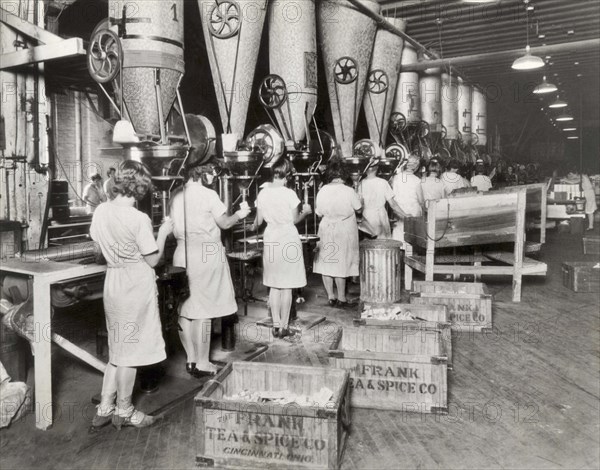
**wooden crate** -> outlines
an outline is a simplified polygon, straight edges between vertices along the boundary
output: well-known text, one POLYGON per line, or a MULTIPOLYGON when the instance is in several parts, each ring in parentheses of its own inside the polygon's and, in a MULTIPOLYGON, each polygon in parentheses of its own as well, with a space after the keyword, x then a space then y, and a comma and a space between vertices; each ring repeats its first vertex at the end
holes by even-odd
POLYGON ((332 365, 337 368, 344 368, 350 372, 351 403, 353 407, 426 413, 447 413, 447 357, 442 354, 442 342, 438 339, 421 342, 418 335, 404 335, 395 327, 379 327, 365 326, 358 328, 341 328, 330 348, 329 354, 332 365))
POLYGON ((364 315, 372 308, 382 308, 395 310, 400 309, 402 313, 405 313, 413 317, 414 320, 433 322, 448 322, 448 317, 447 308, 442 305, 425 305, 406 303, 382 304, 378 304, 364 303, 361 312, 361 318, 368 318, 364 315))
POLYGON ((600 264, 597 260, 592 262, 566 262, 562 264, 562 269, 563 285, 572 290, 579 293, 600 292, 600 264))
POLYGON ((349 375, 345 370, 264 363, 234 362, 223 369, 195 398, 196 410, 197 466, 239 468, 304 468, 335 469, 339 468, 350 424, 349 375), (244 390, 257 391, 277 391, 288 390, 297 394, 311 394, 319 391, 324 386, 335 392, 331 402, 321 407, 310 407, 293 404, 283 405, 227 400, 222 398, 244 390))
MULTIPOLYGON (((422 342, 433 341, 438 341, 441 343, 439 353, 447 357, 447 365, 448 369, 453 369, 452 355, 451 324, 448 322, 413 320, 381 320, 374 318, 362 318, 353 320, 354 325, 358 327, 363 326, 385 328, 393 328, 398 330, 399 334, 406 336, 406 341, 418 341, 422 342)), ((430 306, 418 305, 413 306, 427 309, 430 306)), ((445 306, 439 306, 446 312, 445 306)), ((412 304, 405 304, 409 306, 412 304)))
POLYGON ((589 236, 583 237, 583 251, 586 255, 590 254, 594 254, 596 255, 600 254, 600 236, 595 236, 591 235, 589 236))
POLYGON ((461 331, 480 331, 485 328, 492 328, 492 297, 484 284, 480 283, 427 281, 415 281, 413 285, 413 292, 411 296, 411 303, 433 305, 445 305, 448 310, 448 317, 453 329, 461 331))

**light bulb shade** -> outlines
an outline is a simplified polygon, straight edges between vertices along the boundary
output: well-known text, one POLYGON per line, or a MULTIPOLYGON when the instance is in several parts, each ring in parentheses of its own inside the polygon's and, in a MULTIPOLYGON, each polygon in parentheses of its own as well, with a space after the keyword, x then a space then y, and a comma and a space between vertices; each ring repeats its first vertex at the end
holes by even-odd
POLYGON ((526 46, 526 54, 518 58, 512 63, 512 68, 516 70, 530 70, 545 67, 545 62, 541 57, 535 56, 530 54, 530 46, 526 46))
POLYGON ((567 139, 571 140, 575 140, 579 138, 578 136, 568 136, 567 139))
POLYGON ((542 82, 534 88, 533 93, 536 94, 544 94, 551 93, 557 91, 557 87, 554 84, 547 82, 545 75, 542 82))
POLYGON ((562 128, 563 132, 568 132, 575 131, 578 129, 574 127, 570 127, 572 128, 562 128))
POLYGON ((553 108, 554 109, 567 107, 568 104, 564 101, 557 98, 554 102, 549 105, 549 108, 553 108))
POLYGON ((560 122, 572 121, 573 119, 573 117, 572 116, 565 113, 560 115, 555 118, 555 121, 560 122))

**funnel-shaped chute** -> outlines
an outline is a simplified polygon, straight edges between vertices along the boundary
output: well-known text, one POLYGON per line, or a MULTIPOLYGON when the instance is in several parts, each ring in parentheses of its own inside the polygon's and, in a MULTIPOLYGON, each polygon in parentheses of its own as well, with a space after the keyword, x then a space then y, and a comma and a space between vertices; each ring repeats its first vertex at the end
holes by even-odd
POLYGON ((465 83, 459 76, 458 81, 459 96, 458 107, 458 125, 459 131, 462 135, 462 138, 465 143, 470 143, 472 140, 472 127, 471 129, 472 121, 472 87, 465 83))
MULTIPOLYGON (((343 157, 351 157, 353 149, 354 132, 366 84, 377 27, 375 21, 359 11, 346 0, 321 0, 318 4, 318 27, 319 39, 322 49, 325 72, 336 137, 343 157)), ((380 6, 376 1, 363 0, 359 2, 372 11, 379 14, 380 6)))
POLYGON ((402 52, 401 67, 392 111, 395 113, 400 113, 405 117, 407 122, 419 122, 421 118, 419 90, 419 76, 417 72, 406 72, 402 71, 402 65, 416 63, 417 61, 417 53, 411 45, 405 44, 402 52))
POLYGON ((204 36, 224 133, 238 134, 239 139, 243 137, 263 27, 266 14, 266 0, 198 0, 204 36))
POLYGON ((127 114, 133 125, 136 133, 147 135, 159 135, 161 124, 165 122, 176 98, 177 87, 184 72, 183 27, 184 23, 183 12, 183 0, 174 0, 163 2, 151 0, 127 1, 109 0, 110 29, 120 37, 123 54, 123 99, 127 114))
POLYGON ((486 98, 483 92, 474 86, 472 98, 472 131, 477 137, 477 145, 485 146, 487 143, 487 136, 486 132, 487 122, 487 105, 486 98))
POLYGON ((441 74, 442 84, 441 104, 442 108, 442 123, 446 130, 446 138, 452 140, 456 139, 458 134, 458 91, 457 77, 446 73, 441 74))
MULTIPOLYGON (((404 42, 402 38, 380 27, 377 32, 363 104, 370 137, 370 139, 378 143, 381 148, 385 146, 388 127, 398 80, 404 42)), ((404 31, 406 24, 403 19, 390 17, 386 17, 386 20, 400 30, 404 31)))
POLYGON ((317 75, 316 14, 315 0, 279 0, 271 3, 269 21, 269 51, 270 73, 280 76, 284 80, 287 90, 287 99, 275 114, 279 128, 288 146, 304 139, 315 109, 317 100, 317 75))

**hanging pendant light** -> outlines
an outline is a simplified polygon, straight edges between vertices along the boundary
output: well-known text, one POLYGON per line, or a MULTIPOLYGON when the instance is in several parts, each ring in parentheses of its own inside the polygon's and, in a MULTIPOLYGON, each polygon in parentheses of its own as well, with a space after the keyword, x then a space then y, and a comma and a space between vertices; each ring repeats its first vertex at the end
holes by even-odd
POLYGON ((555 119, 555 121, 560 122, 572 121, 574 119, 573 116, 570 115, 566 113, 565 113, 558 115, 555 119))
POLYGON ((533 91, 534 94, 544 94, 551 93, 557 91, 557 87, 553 84, 548 82, 545 75, 543 78, 543 82, 536 86, 534 90, 533 91))
POLYGON ((575 131, 578 129, 575 127, 570 127, 568 128, 562 128, 563 132, 568 132, 575 131))
POLYGON ((557 99, 549 105, 549 108, 553 108, 554 109, 567 107, 568 103, 564 101, 559 98, 559 96, 557 96, 557 99))
POLYGON ((526 7, 526 25, 527 41, 525 51, 525 55, 518 58, 512 63, 512 68, 516 70, 530 70, 540 68, 545 66, 545 62, 541 57, 535 56, 530 54, 529 37, 528 14, 529 10, 528 5, 530 0, 523 0, 526 7))

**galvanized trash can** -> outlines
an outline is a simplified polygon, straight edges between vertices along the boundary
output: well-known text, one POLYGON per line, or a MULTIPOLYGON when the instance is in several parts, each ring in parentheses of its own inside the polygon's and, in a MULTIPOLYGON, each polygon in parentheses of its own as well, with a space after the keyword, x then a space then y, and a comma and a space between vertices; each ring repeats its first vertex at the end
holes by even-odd
POLYGON ((401 301, 401 271, 403 258, 402 243, 394 240, 365 240, 360 243, 360 282, 361 292, 360 299, 364 304, 382 303, 387 304, 401 301))

